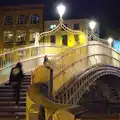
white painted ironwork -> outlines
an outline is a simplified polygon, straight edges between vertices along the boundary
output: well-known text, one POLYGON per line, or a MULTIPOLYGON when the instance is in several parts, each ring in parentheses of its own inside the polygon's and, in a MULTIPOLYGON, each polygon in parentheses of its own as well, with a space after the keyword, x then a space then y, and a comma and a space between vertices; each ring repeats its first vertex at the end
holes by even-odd
POLYGON ((16 62, 21 61, 28 60, 34 57, 38 57, 37 56, 39 57, 39 55, 50 54, 56 54, 66 51, 66 48, 68 47, 62 46, 58 46, 54 44, 41 44, 38 46, 33 46, 35 45, 31 46, 18 49, 11 50, 10 52, 6 52, 2 54, 0 54, 0 70, 4 69, 12 65, 16 64, 16 62))
POLYGON ((109 45, 108 40, 104 39, 102 39, 96 36, 93 31, 91 31, 89 36, 88 37, 88 41, 98 41, 103 43, 109 45))
POLYGON ((94 85, 95 81, 100 77, 105 75, 110 74, 120 77, 120 69, 118 67, 114 67, 109 65, 101 64, 102 65, 98 64, 98 66, 96 63, 96 66, 94 66, 91 68, 87 70, 82 74, 78 74, 73 80, 74 82, 68 86, 67 87, 66 89, 64 86, 64 91, 59 94, 59 96, 56 96, 56 101, 63 104, 74 104, 76 105, 78 103, 85 91, 87 91, 91 85, 94 85), (67 99, 66 97, 67 95, 67 99))
POLYGON ((60 18, 59 23, 56 27, 56 28, 51 30, 51 31, 44 32, 40 34, 40 39, 41 41, 42 37, 49 36, 53 34, 62 29, 63 29, 67 32, 73 34, 79 34, 84 33, 78 30, 73 30, 65 26, 62 19, 61 20, 60 18))

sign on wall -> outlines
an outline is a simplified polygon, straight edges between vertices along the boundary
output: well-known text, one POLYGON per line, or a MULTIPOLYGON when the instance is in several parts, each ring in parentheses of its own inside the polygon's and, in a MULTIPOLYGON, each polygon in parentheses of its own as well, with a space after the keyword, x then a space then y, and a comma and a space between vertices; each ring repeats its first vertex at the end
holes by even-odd
POLYGON ((113 48, 118 52, 120 52, 120 41, 116 40, 114 40, 113 43, 113 48))

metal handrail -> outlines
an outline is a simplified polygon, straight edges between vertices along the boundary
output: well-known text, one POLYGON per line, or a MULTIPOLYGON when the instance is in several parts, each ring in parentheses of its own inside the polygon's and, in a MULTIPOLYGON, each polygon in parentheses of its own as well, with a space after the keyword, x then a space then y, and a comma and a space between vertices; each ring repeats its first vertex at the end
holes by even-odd
POLYGON ((63 72, 65 72, 65 70, 66 70, 72 66, 73 65, 84 59, 94 56, 106 56, 120 62, 119 60, 108 55, 102 54, 95 54, 91 55, 88 55, 84 57, 81 58, 75 62, 66 67, 61 70, 63 71, 60 71, 56 76, 55 74, 54 79, 58 76, 63 72))
POLYGON ((54 44, 50 45, 47 43, 47 46, 46 43, 42 45, 41 44, 38 46, 33 45, 29 46, 23 48, 13 49, 9 52, 7 52, 0 54, 0 56, 14 52, 15 52, 28 49, 33 48, 46 47, 60 47, 61 48, 66 46, 59 46, 54 44))
MULTIPOLYGON (((77 47, 79 48, 70 49, 72 50, 68 52, 60 57, 59 57, 55 60, 55 64, 60 60, 67 56, 67 55, 71 54, 84 47, 93 46, 93 45, 96 46, 100 46, 108 49, 114 52, 119 55, 120 55, 117 51, 110 47, 103 44, 97 44, 99 43, 95 44, 97 43, 93 44, 88 44, 77 47)), ((55 76, 53 77, 57 76, 57 74, 59 74, 61 72, 61 68, 60 70, 55 76)), ((63 67, 62 69, 64 69, 63 67)))
MULTIPOLYGON (((112 57, 108 55, 99 54, 95 54, 93 55, 87 56, 83 58, 82 58, 75 62, 65 68, 58 74, 54 77, 55 80, 55 77, 59 76, 61 74, 71 67, 73 65, 84 59, 94 56, 101 56, 99 55, 104 56, 106 56, 115 60, 120 63, 120 61, 115 58, 112 57)), ((89 69, 88 73, 90 71, 89 69)))

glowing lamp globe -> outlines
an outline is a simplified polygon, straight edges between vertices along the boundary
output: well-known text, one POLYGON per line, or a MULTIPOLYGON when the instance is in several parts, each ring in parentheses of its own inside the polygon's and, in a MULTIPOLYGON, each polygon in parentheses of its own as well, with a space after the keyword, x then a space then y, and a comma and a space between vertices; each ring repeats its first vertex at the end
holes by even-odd
POLYGON ((93 31, 96 25, 96 22, 95 21, 91 21, 89 24, 91 30, 93 31))
POLYGON ((58 6, 57 5, 57 10, 60 16, 61 19, 64 14, 65 10, 65 6, 61 4, 58 6))
POLYGON ((113 41, 114 40, 110 37, 109 39, 108 37, 108 43, 111 45, 113 41))

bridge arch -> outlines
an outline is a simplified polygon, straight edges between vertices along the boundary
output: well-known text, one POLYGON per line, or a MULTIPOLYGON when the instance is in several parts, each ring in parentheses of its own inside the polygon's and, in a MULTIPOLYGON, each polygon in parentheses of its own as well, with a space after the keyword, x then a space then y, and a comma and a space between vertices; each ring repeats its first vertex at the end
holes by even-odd
POLYGON ((82 74, 81 73, 76 76, 73 80, 74 82, 71 81, 71 84, 67 86, 66 90, 64 87, 64 92, 60 92, 63 94, 59 94, 59 95, 58 99, 56 95, 56 100, 61 103, 68 104, 76 104, 74 105, 78 104, 79 101, 86 90, 92 85, 102 76, 108 75, 112 75, 116 76, 120 78, 120 69, 117 67, 112 66, 108 65, 100 65, 100 64, 93 67, 86 71, 82 74), (67 99, 66 96, 69 96, 67 99), (71 97, 70 95, 71 93, 71 97))

